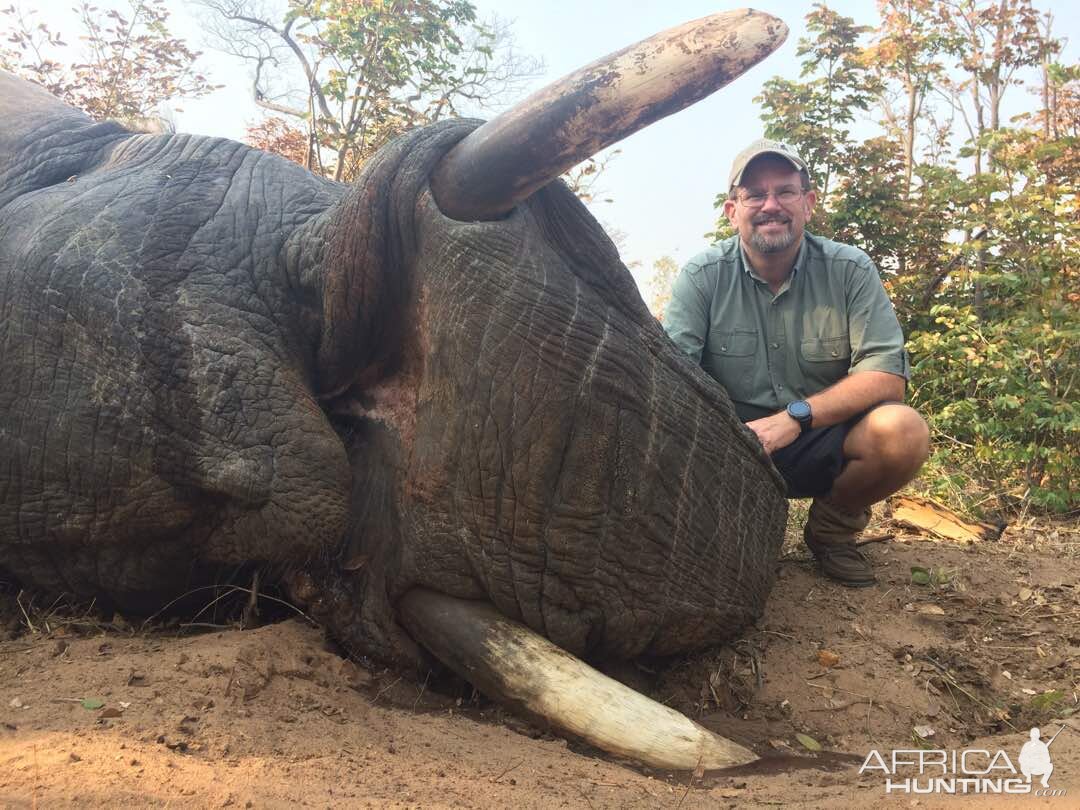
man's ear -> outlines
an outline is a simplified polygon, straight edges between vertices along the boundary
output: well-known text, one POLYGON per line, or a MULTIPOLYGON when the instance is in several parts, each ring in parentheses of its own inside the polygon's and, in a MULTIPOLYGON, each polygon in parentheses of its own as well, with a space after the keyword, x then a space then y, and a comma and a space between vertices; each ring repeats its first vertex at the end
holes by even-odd
POLYGON ((804 201, 807 208, 806 218, 809 219, 813 213, 816 203, 817 198, 816 195, 816 191, 810 190, 804 194, 804 201))
POLYGON ((737 229, 737 224, 735 220, 735 212, 736 204, 734 200, 729 198, 724 201, 723 210, 731 225, 737 229))

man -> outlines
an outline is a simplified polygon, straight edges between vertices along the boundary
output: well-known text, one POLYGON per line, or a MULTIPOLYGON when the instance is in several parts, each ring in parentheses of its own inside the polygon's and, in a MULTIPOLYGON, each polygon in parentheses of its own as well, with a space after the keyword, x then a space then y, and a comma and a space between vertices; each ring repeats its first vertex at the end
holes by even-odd
POLYGON ((676 280, 664 324, 671 339, 726 388, 741 419, 756 435, 787 482, 789 498, 813 497, 803 537, 825 575, 855 588, 876 582, 870 561, 856 548, 855 537, 868 524, 871 506, 911 481, 929 453, 928 427, 916 411, 902 404, 909 372, 902 333, 875 266, 863 251, 804 232, 816 202, 807 167, 792 146, 764 138, 753 143, 734 159, 724 211, 737 233, 690 260, 676 280))

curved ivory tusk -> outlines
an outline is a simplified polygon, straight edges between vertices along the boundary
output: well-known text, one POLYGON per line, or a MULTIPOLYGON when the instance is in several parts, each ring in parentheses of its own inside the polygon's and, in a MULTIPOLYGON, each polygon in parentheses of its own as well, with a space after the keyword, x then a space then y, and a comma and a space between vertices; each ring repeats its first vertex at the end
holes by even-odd
POLYGON ((571 167, 647 125, 684 108, 723 87, 775 50, 787 38, 787 26, 775 17, 749 9, 711 15, 668 30, 590 64, 539 91, 472 132, 451 150, 432 174, 431 187, 437 203, 448 217, 464 221, 496 219, 571 167))
POLYGON ((543 719, 606 752, 627 757, 653 767, 674 770, 708 770, 745 764, 758 758, 750 750, 710 732, 678 712, 660 704, 602 674, 519 623, 500 614, 490 604, 457 599, 425 589, 411 589, 399 602, 399 618, 412 636, 440 660, 492 698, 543 719))

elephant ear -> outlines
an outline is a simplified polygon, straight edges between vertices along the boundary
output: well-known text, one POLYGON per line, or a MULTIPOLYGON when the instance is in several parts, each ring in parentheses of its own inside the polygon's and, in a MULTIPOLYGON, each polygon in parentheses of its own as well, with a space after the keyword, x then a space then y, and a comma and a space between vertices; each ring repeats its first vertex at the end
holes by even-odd
POLYGON ((416 324, 413 270, 418 242, 416 213, 419 194, 426 189, 430 172, 454 145, 479 125, 479 121, 453 120, 404 135, 374 155, 343 199, 312 225, 325 243, 321 258, 302 277, 302 283, 316 294, 321 316, 317 337, 315 390, 320 399, 332 398, 357 385, 364 387, 399 370, 416 324))
POLYGON ((85 172, 102 161, 109 147, 131 134, 115 121, 96 123, 85 114, 70 107, 41 87, 0 70, 0 149, 0 208, 21 196, 36 190, 62 183, 85 172))

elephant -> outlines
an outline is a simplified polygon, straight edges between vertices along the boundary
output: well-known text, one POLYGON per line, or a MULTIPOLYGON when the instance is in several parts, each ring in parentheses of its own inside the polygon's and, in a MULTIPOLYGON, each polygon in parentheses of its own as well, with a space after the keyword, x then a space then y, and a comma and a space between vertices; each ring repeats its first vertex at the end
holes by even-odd
POLYGON ((281 158, 222 138, 132 132, 117 122, 96 122, 30 83, 0 72, 0 564, 22 587, 86 597, 125 611, 148 613, 244 564, 274 579, 351 654, 420 673, 440 660, 490 695, 609 750, 655 766, 689 770, 748 762, 755 754, 597 673, 585 662, 684 653, 728 640, 760 615, 773 581, 787 513, 784 485, 760 445, 738 419, 724 390, 678 351, 646 308, 612 241, 558 176, 599 149, 710 94, 771 53, 787 36, 782 21, 744 9, 684 24, 588 65, 490 121, 448 120, 405 134, 369 159, 356 183, 336 184, 281 158))

